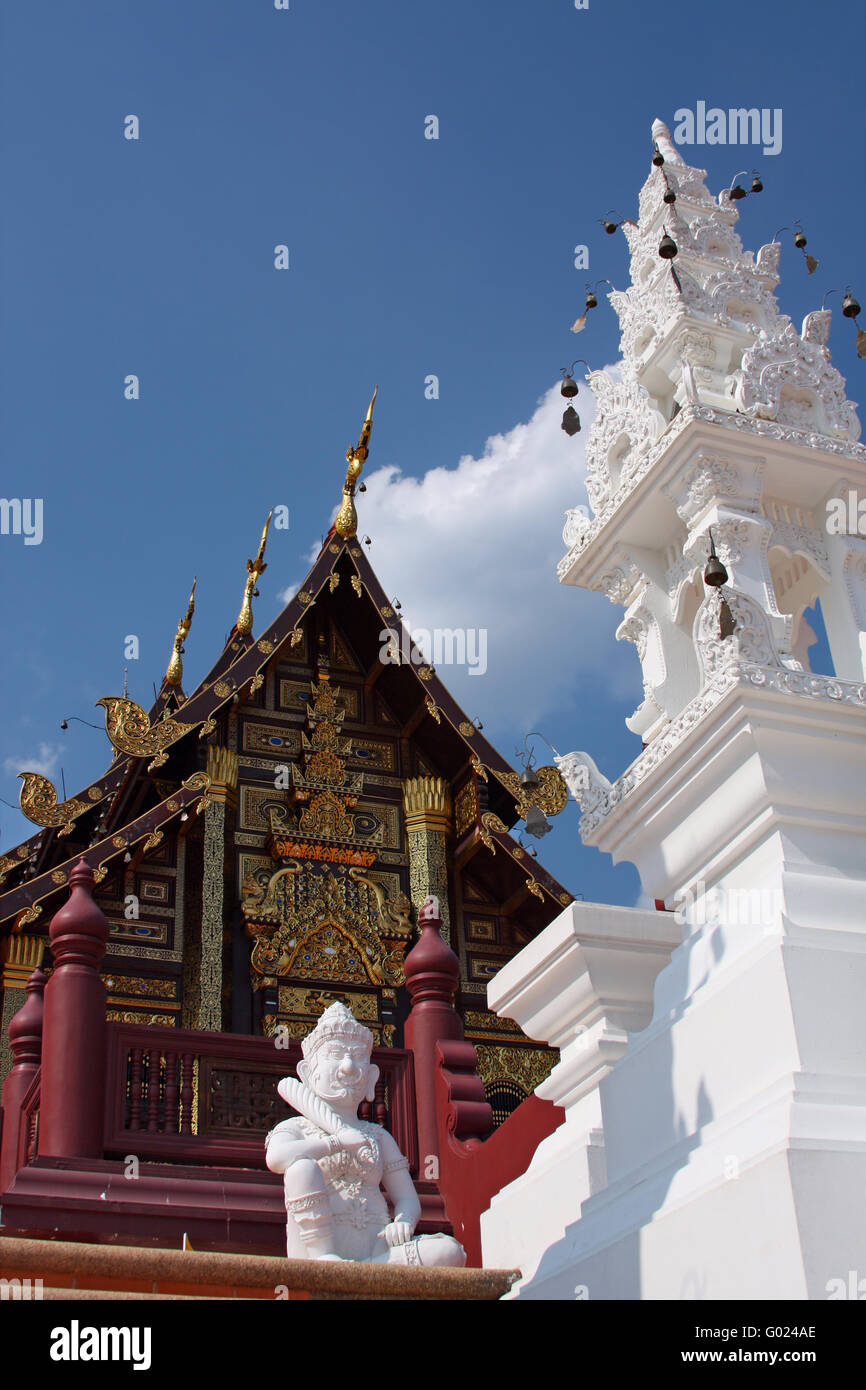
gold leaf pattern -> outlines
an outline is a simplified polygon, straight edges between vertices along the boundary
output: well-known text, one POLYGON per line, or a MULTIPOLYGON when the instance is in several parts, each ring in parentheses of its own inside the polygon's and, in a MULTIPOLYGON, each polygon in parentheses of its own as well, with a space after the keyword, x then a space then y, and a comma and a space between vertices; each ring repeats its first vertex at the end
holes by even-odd
POLYGON ((483 843, 491 852, 495 853, 496 847, 492 837, 492 832, 501 833, 507 833, 507 827, 498 816, 488 811, 482 814, 481 821, 481 838, 483 843))

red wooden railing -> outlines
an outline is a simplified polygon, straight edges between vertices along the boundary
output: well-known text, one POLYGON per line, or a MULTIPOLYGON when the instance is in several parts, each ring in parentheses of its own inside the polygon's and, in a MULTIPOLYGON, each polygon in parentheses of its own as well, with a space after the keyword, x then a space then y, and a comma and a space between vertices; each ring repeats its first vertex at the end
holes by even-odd
POLYGON ((491 1115, 477 1071, 475 1048, 466 1041, 443 1040, 437 1044, 436 1098, 439 1133, 439 1186, 454 1233, 466 1248, 468 1265, 482 1265, 480 1218, 498 1191, 525 1172, 539 1143, 556 1129, 565 1118, 563 1109, 531 1093, 492 1134, 491 1115))
MULTIPOLYGON (((210 1165, 262 1166, 264 1136, 277 1123, 294 1112, 277 1096, 276 1085, 283 1076, 292 1075, 301 1056, 300 1042, 291 1039, 287 1048, 277 1048, 272 1039, 109 1022, 104 1148, 107 1158, 134 1153, 139 1159, 210 1165)), ((363 1104, 359 1114, 389 1128, 417 1176, 418 1158, 412 1054, 404 1049, 375 1048, 372 1058, 381 1071, 373 1102, 363 1104)))

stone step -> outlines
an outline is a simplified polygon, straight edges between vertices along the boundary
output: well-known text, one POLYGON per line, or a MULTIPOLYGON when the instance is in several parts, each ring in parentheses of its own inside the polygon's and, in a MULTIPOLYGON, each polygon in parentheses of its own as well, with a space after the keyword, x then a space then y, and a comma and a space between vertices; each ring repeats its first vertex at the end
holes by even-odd
POLYGON ((516 1270, 409 1268, 368 1263, 293 1260, 261 1255, 231 1254, 45 1240, 31 1240, 2 1235, 0 1239, 0 1278, 43 1281, 42 1298, 102 1299, 173 1298, 297 1300, 344 1299, 495 1300, 503 1296, 519 1276, 516 1270))

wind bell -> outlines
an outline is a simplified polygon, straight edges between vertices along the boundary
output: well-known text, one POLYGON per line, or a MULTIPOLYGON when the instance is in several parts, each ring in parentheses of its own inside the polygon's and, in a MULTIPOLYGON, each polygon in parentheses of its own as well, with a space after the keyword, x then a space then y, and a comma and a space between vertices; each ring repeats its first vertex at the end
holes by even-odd
MULTIPOLYGON (((563 379, 560 388, 560 392, 563 398, 570 401, 577 396, 579 388, 572 375, 574 366, 579 362, 586 366, 588 371, 591 370, 586 362, 581 359, 576 359, 568 370, 562 367, 561 371, 563 379)), ((562 430, 571 437, 580 431, 581 427, 579 415, 571 404, 564 411, 561 423, 562 430)))

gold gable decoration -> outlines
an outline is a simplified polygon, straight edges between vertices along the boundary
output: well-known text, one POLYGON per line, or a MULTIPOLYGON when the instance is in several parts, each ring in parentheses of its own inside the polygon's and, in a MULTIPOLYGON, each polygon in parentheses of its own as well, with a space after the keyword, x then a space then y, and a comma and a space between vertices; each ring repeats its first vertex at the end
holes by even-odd
POLYGON ((254 941, 251 957, 252 988, 256 991, 288 978, 343 981, 368 987, 395 987, 403 982, 403 959, 412 929, 410 900, 402 891, 390 898, 381 880, 393 880, 393 874, 368 875, 376 853, 359 843, 351 811, 363 788, 363 773, 347 773, 345 763, 353 744, 340 733, 345 713, 339 701, 340 692, 324 670, 310 686, 311 702, 307 704, 307 731, 302 733, 300 752, 304 770, 292 763, 287 804, 269 805, 270 853, 280 867, 263 865, 248 874, 242 886, 242 909, 247 933, 254 941))
POLYGON ((251 958, 254 990, 288 977, 396 986, 403 982, 403 959, 412 929, 410 900, 401 891, 391 901, 381 884, 356 865, 333 865, 293 860, 269 876, 266 869, 251 873, 244 882, 242 908, 247 932, 254 942, 251 958))

